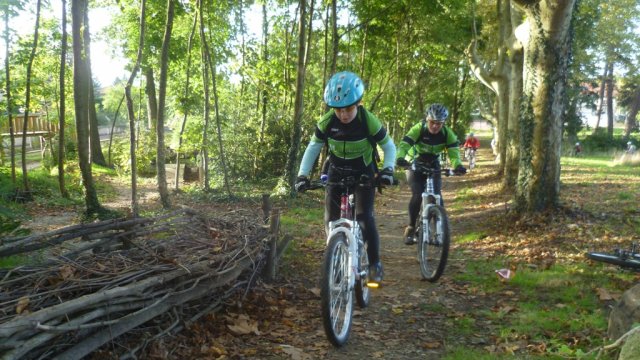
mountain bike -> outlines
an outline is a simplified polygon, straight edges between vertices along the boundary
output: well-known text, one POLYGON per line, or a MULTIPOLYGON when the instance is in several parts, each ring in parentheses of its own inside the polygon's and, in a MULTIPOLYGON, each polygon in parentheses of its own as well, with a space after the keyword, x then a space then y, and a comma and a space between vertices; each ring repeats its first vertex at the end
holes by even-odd
POLYGON ((465 156, 465 158, 468 162, 468 168, 472 170, 475 166, 476 162, 476 153, 477 149, 475 148, 467 147, 464 152, 465 156))
POLYGON ((368 272, 369 263, 367 253, 367 245, 364 241, 359 223, 355 219, 355 189, 359 186, 374 186, 371 179, 363 174, 358 180, 353 176, 347 176, 336 182, 313 181, 308 189, 310 190, 333 186, 339 187, 342 191, 340 198, 340 218, 330 222, 326 248, 322 265, 321 292, 321 314, 324 328, 327 338, 334 346, 339 347, 345 344, 349 337, 352 324, 354 296, 359 307, 364 308, 369 305, 371 294, 369 287, 375 285, 369 283, 368 272))
POLYGON ((638 243, 633 243, 629 249, 614 248, 612 252, 604 252, 592 251, 586 253, 586 257, 595 261, 616 265, 622 268, 631 269, 635 271, 640 271, 640 247, 638 243))
POLYGON ((433 177, 438 173, 444 174, 445 176, 456 175, 453 170, 448 168, 434 169, 423 163, 418 162, 414 162, 412 168, 414 172, 424 175, 426 178, 425 190, 422 194, 422 203, 420 212, 418 218, 418 223, 415 228, 414 239, 416 238, 418 257, 422 279, 433 282, 439 279, 444 271, 447 262, 451 239, 449 222, 446 210, 442 204, 441 196, 434 192, 433 177))

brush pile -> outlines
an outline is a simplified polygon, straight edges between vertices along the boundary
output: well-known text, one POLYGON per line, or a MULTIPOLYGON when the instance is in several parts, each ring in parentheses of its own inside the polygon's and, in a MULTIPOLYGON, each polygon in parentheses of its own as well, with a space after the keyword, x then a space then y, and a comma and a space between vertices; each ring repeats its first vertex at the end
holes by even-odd
POLYGON ((71 226, 48 233, 19 238, 3 239, 0 245, 0 257, 15 256, 30 256, 29 265, 0 270, 0 358, 5 359, 34 359, 45 358, 80 359, 108 343, 114 357, 132 358, 151 341, 165 335, 176 333, 202 316, 217 309, 239 291, 246 291, 261 270, 266 256, 269 233, 255 214, 233 212, 222 217, 208 218, 188 208, 151 218, 119 219, 71 226), (40 258, 34 262, 34 253, 40 258))

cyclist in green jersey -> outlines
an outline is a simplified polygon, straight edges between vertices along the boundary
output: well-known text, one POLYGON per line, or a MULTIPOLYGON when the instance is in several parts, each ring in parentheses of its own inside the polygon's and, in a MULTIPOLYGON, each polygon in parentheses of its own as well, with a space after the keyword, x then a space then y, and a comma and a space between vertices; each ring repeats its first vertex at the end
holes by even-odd
MULTIPOLYGON (((327 113, 317 122, 315 131, 303 155, 295 186, 298 191, 304 190, 309 184, 309 173, 322 148, 326 144, 329 150, 328 182, 335 182, 347 175, 355 176, 368 175, 372 180, 376 177, 375 148, 379 144, 384 154, 384 163, 378 175, 383 184, 392 184, 396 149, 394 144, 380 120, 361 105, 361 100, 364 93, 364 83, 355 73, 344 71, 333 75, 326 86, 324 93, 324 102, 333 109, 327 113)), ((373 186, 356 188, 356 218, 360 224, 364 239, 368 245, 369 272, 371 281, 379 283, 383 277, 383 268, 379 254, 380 241, 373 213, 375 188, 373 186)), ((327 185, 325 196, 325 224, 340 218, 340 201, 341 189, 327 185)))
MULTIPOLYGON (((432 104, 426 111, 426 121, 421 121, 414 125, 403 138, 398 147, 396 165, 406 167, 412 165, 405 157, 410 148, 415 147, 416 155, 414 162, 419 162, 437 170, 441 169, 439 158, 439 153, 446 152, 455 172, 459 174, 466 174, 466 168, 461 164, 458 139, 453 131, 443 124, 448 116, 448 109, 440 104, 432 104)), ((414 235, 416 221, 420 210, 422 199, 422 193, 425 187, 425 179, 423 175, 409 170, 409 182, 411 187, 412 195, 409 205, 409 223, 404 232, 405 244, 410 245, 415 243, 414 235)), ((442 182, 440 173, 436 173, 433 178, 434 192, 440 195, 442 182)))

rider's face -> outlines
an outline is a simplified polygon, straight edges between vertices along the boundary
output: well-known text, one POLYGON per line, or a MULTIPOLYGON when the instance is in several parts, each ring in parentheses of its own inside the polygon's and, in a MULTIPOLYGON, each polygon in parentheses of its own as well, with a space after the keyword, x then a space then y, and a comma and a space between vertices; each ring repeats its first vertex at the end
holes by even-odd
POLYGON ((428 120, 428 131, 433 134, 436 134, 441 130, 444 123, 445 122, 432 121, 434 120, 428 120))
POLYGON ((356 117, 357 113, 358 104, 355 104, 345 108, 334 108, 335 113, 341 123, 346 124, 350 123, 356 117))

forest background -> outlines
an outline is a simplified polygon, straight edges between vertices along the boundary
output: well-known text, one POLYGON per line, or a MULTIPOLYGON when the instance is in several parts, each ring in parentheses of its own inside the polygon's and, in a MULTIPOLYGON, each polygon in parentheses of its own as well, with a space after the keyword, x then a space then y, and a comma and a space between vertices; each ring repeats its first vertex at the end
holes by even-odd
MULTIPOLYGON (((0 123, 4 135, 0 152, 0 167, 12 179, 1 195, 6 199, 28 200, 38 193, 30 187, 25 142, 30 130, 23 120, 33 113, 45 119, 49 140, 42 163, 59 177, 59 192, 65 197, 83 197, 88 214, 102 212, 92 177, 96 165, 110 167, 132 179, 132 211, 136 215, 136 177, 155 176, 163 207, 171 207, 165 164, 180 162, 199 168, 199 189, 231 195, 246 181, 268 183, 274 193, 289 194, 299 158, 318 118, 327 111, 321 97, 327 79, 337 71, 350 70, 359 74, 367 85, 363 103, 383 121, 397 144, 409 127, 423 118, 425 106, 437 101, 451 108, 450 126, 462 140, 475 119, 488 121, 494 129, 504 188, 514 190, 515 207, 525 212, 558 206, 560 159, 579 139, 588 151, 622 150, 628 140, 637 142, 637 114, 640 103, 638 32, 639 7, 637 1, 619 0, 603 4, 593 0, 544 2, 508 1, 263 1, 79 1, 35 1, 3 0, 5 59, 1 78, 4 85, 0 123), (89 45, 99 37, 125 59, 127 76, 107 85, 95 81, 96 75, 105 70, 92 56, 89 45), (89 9, 108 8, 112 21, 98 33, 92 33, 89 9), (100 143, 100 125, 128 130, 123 137, 100 143), (66 171, 81 173, 82 187, 65 183, 66 171), (595 113, 599 121, 594 128, 585 127, 584 117, 595 113), (28 13, 33 22, 9 21, 28 13), (616 121, 623 125, 623 131, 614 133, 616 121)), ((182 185, 177 174, 176 189, 182 185)))

